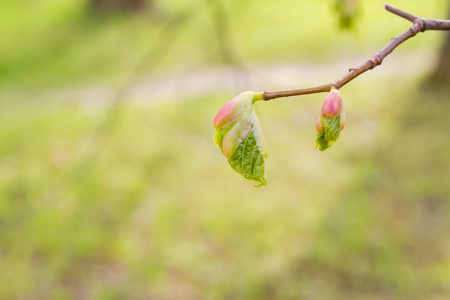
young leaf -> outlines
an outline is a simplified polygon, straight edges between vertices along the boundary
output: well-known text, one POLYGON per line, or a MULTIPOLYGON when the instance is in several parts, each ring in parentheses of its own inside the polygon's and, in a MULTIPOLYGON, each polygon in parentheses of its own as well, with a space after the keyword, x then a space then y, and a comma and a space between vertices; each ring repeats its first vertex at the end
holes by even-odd
POLYGON ((256 181, 260 182, 260 186, 266 185, 267 181, 265 175, 265 165, 264 167, 265 158, 259 147, 257 140, 255 138, 255 134, 253 128, 253 126, 248 135, 239 145, 233 155, 228 161, 231 167, 237 172, 247 179, 256 181))
POLYGON ((262 95, 251 92, 245 92, 240 94, 225 104, 219 111, 214 120, 214 126, 216 130, 214 138, 216 144, 227 158, 231 167, 245 178, 257 181, 262 185, 266 184, 264 163, 267 156, 267 148, 260 123, 253 109, 253 103, 258 100, 262 100, 262 95))
POLYGON ((321 115, 320 116, 323 126, 323 131, 317 133, 316 143, 315 149, 319 147, 319 151, 323 151, 331 147, 334 142, 339 138, 340 130, 340 116, 333 118, 326 118, 321 115))

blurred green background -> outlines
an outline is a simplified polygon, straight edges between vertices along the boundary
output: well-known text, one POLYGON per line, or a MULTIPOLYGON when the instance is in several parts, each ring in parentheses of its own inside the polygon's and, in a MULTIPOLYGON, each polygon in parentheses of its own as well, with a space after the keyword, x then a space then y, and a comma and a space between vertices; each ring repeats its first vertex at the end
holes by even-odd
MULTIPOLYGON (((213 142, 213 118, 223 104, 243 90, 261 91, 311 86, 333 81, 380 50, 394 36, 409 28, 410 23, 383 10, 383 0, 360 0, 354 31, 341 30, 333 1, 269 0, 227 1, 155 0, 136 10, 94 8, 85 0, 2 0, 0 10, 0 299, 447 299, 450 292, 450 138, 450 108, 448 83, 426 88, 424 84, 436 67, 445 32, 425 32, 401 45, 375 70, 368 72, 341 89, 348 114, 347 126, 337 143, 325 152, 313 150, 316 120, 324 94, 280 99, 255 105, 270 149, 266 166, 268 186, 257 188, 234 172, 213 142)), ((447 18, 448 0, 424 1, 393 0, 389 3, 425 17, 447 18)))

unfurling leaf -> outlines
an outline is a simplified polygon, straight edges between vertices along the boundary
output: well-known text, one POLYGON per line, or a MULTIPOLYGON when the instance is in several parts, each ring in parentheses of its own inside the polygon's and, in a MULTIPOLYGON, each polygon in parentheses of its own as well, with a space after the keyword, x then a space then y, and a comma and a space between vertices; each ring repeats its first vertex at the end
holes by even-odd
POLYGON ((326 118, 320 115, 320 120, 323 125, 323 131, 317 133, 316 144, 315 148, 319 148, 320 151, 323 151, 331 147, 334 142, 339 138, 340 130, 340 116, 333 118, 326 118))
POLYGON ((258 181, 262 185, 266 184, 264 161, 268 156, 266 143, 262 131, 260 123, 253 109, 253 103, 258 100, 262 100, 262 95, 257 93, 249 92, 245 92, 240 94, 225 104, 219 111, 214 120, 214 126, 216 130, 214 138, 216 144, 227 158, 230 165, 233 169, 247 179, 258 181))
POLYGON ((265 175, 265 170, 264 161, 267 156, 264 156, 260 149, 253 130, 251 130, 246 139, 241 142, 232 156, 228 161, 232 168, 237 172, 247 179, 256 181, 260 182, 260 186, 265 185, 267 183, 265 175))
POLYGON ((318 133, 315 144, 315 148, 319 148, 320 151, 323 151, 331 147, 336 141, 339 138, 340 132, 345 127, 346 119, 346 114, 344 110, 344 104, 343 99, 338 90, 333 87, 330 92, 325 99, 321 109, 321 113, 316 123, 316 129, 318 133))

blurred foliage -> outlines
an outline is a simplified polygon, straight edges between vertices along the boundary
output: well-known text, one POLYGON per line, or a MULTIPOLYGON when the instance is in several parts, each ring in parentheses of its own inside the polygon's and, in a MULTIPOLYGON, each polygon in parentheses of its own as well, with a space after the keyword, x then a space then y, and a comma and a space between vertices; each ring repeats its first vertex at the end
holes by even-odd
POLYGON ((358 15, 359 7, 361 5, 361 1, 359 0, 336 0, 335 3, 336 10, 339 17, 339 24, 342 29, 353 29, 355 25, 355 19, 356 19, 358 15))
POLYGON ((258 190, 231 170, 211 140, 211 119, 225 97, 213 96, 146 108, 129 107, 112 141, 105 147, 86 147, 86 140, 102 118, 74 105, 57 107, 26 106, 1 112, 0 176, 1 252, 0 298, 39 299, 221 299, 225 298, 254 299, 350 299, 443 299, 450 291, 450 247, 448 235, 450 229, 449 184, 448 119, 445 112, 450 108, 445 95, 423 93, 410 87, 416 80, 406 80, 399 86, 389 86, 390 77, 377 82, 390 90, 371 94, 372 81, 361 81, 357 88, 345 90, 350 120, 337 146, 326 156, 305 146, 313 140, 318 97, 311 97, 302 103, 276 103, 258 106, 272 155, 268 162, 269 185, 258 190))
MULTIPOLYGON (((0 87, 14 87, 20 84, 35 87, 54 85, 69 85, 95 82, 99 83, 120 84, 149 48, 154 52, 141 66, 141 75, 164 70, 182 71, 199 65, 211 64, 219 61, 220 52, 216 49, 218 44, 207 3, 201 0, 187 0, 155 1, 155 13, 151 15, 141 14, 133 16, 116 14, 102 17, 88 13, 86 0, 37 0, 30 4, 21 1, 1 1, 0 6, 0 35, 3 41, 0 46, 0 87)), ((405 21, 384 11, 381 0, 361 4, 361 18, 357 28, 358 36, 343 34, 336 30, 338 16, 332 8, 332 2, 328 0, 314 1, 283 0, 279 1, 244 1, 233 0, 222 2, 229 17, 233 43, 241 61, 249 64, 297 60, 310 61, 333 61, 340 58, 369 53, 384 46, 390 38, 409 26, 405 21)), ((444 0, 428 3, 396 0, 393 4, 424 15, 439 18, 446 18, 444 0)), ((422 47, 428 49, 439 40, 440 34, 427 34, 402 46, 402 49, 422 47)))
MULTIPOLYGON (((167 42, 157 34, 161 32, 174 43, 161 53, 157 52, 141 67, 138 77, 148 72, 179 71, 199 63, 210 64, 219 60, 206 12, 198 6, 191 9, 190 1, 159 1, 160 19, 114 15, 100 21, 85 14, 85 1, 34 1, 0 1, 0 33, 6 40, 0 46, 1 85, 0 106, 0 299, 446 299, 450 292, 450 193, 448 91, 419 89, 424 75, 405 72, 403 77, 392 77, 380 67, 379 76, 365 75, 341 90, 349 117, 338 143, 325 154, 312 150, 315 133, 314 127, 323 94, 256 104, 271 154, 266 163, 269 185, 258 189, 232 171, 212 141, 212 121, 219 108, 235 94, 221 93, 134 106, 124 100, 115 119, 105 107, 92 107, 70 98, 47 102, 46 95, 59 85, 77 88, 87 83, 118 85, 155 41, 167 42), (197 13, 180 24, 167 20, 191 10, 197 13)), ((328 61, 344 54, 372 53, 408 24, 382 11, 381 4, 364 5, 364 9, 378 8, 365 15, 358 30, 365 35, 356 38, 334 32, 329 1, 234 1, 227 2, 237 51, 247 63, 292 61, 297 60, 328 61)), ((446 1, 426 2, 393 1, 394 5, 431 17, 440 12, 446 1)), ((399 53, 419 48, 437 49, 439 35, 427 34, 406 44, 399 53)))

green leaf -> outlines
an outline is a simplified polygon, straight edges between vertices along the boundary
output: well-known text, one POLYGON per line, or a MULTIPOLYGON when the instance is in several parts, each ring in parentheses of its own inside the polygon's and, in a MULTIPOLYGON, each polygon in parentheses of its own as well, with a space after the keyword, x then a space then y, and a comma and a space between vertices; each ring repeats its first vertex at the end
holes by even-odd
POLYGON ((324 129, 323 131, 317 134, 315 149, 318 148, 321 152, 331 147, 336 141, 339 137, 340 131, 340 115, 335 118, 328 118, 320 116, 324 129))
POLYGON ((228 161, 231 167, 245 178, 259 182, 261 186, 266 185, 267 181, 265 177, 265 159, 255 138, 253 126, 246 138, 240 143, 235 152, 232 156, 228 161))

